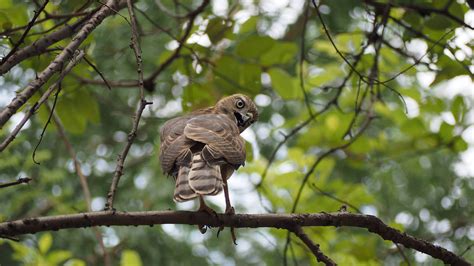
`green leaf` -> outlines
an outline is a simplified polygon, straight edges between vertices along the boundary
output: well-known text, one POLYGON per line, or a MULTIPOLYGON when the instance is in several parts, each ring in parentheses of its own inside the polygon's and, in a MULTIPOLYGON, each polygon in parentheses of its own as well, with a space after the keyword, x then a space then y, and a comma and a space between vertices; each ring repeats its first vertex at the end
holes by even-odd
POLYGON ((457 96, 452 103, 451 107, 451 111, 455 119, 458 123, 462 121, 464 117, 464 112, 465 114, 466 110, 463 98, 462 96, 457 96))
POLYGON ((451 14, 463 21, 464 21, 464 14, 469 10, 466 6, 465 4, 460 4, 455 2, 451 2, 451 5, 450 5, 448 10, 450 14, 451 14))
POLYGON ((71 259, 67 261, 64 265, 69 266, 86 266, 86 264, 83 260, 77 259, 71 259))
POLYGON ((469 147, 468 143, 463 139, 463 138, 460 137, 456 138, 453 144, 453 147, 454 151, 459 153, 460 152, 466 151, 469 147))
POLYGON ((250 32, 254 32, 256 30, 257 20, 258 18, 254 16, 255 17, 251 17, 241 25, 239 32, 241 34, 250 32))
POLYGON ((12 24, 7 14, 4 12, 0 10, 0 25, 2 30, 7 30, 12 28, 12 24))
POLYGON ((421 18, 419 14, 415 12, 405 12, 403 18, 404 21, 410 24, 415 25, 420 24, 421 20, 421 18))
POLYGON ((195 110, 199 108, 203 108, 207 106, 212 106, 215 101, 215 99, 209 91, 209 89, 204 86, 198 83, 193 83, 186 87, 183 92, 182 107, 184 111, 195 110))
POLYGON ((233 58, 226 56, 222 56, 216 63, 216 67, 213 71, 215 76, 216 87, 222 90, 223 89, 230 93, 234 93, 237 89, 243 92, 253 95, 257 94, 261 88, 261 69, 258 65, 254 64, 249 64, 241 63, 237 61, 233 58))
POLYGON ((271 49, 264 54, 261 59, 261 63, 265 66, 269 66, 279 64, 285 64, 293 62, 297 59, 296 55, 298 51, 298 48, 295 43, 287 42, 279 42, 271 47, 271 49))
POLYGON ((460 75, 467 74, 468 74, 467 70, 458 62, 452 59, 445 55, 442 55, 438 61, 437 60, 436 65, 439 67, 440 71, 438 71, 435 79, 431 85, 434 85, 446 80, 453 78, 460 75))
MULTIPOLYGON (((15 4, 15 5, 8 8, 4 7, 3 4, 3 0, 2 0, 2 4, 0 7, 0 11, 4 12, 8 17, 8 21, 11 22, 12 26, 22 26, 28 23, 29 20, 26 6, 23 4, 15 4)), ((8 2, 7 0, 7 4, 8 6, 8 2)))
POLYGON ((39 250, 42 254, 46 254, 47 252, 51 247, 53 239, 50 233, 44 233, 40 238, 38 242, 38 246, 39 250))
POLYGON ((76 134, 80 134, 84 132, 86 128, 87 122, 86 117, 80 113, 77 112, 76 103, 73 99, 67 98, 59 99, 57 103, 56 109, 57 113, 63 124, 65 129, 71 133, 76 134))
POLYGON ((254 58, 256 59, 260 57, 275 45, 276 41, 269 37, 265 36, 252 35, 239 42, 236 48, 236 53, 240 56, 246 58, 254 58))
POLYGON ((28 256, 28 255, 32 253, 32 252, 31 248, 20 243, 10 241, 9 243, 14 252, 14 258, 18 260, 21 260, 28 256))
POLYGON ((439 132, 440 137, 445 141, 448 141, 452 139, 453 132, 454 126, 450 125, 445 122, 444 121, 440 127, 439 132))
POLYGON ((231 22, 230 22, 221 18, 218 17, 211 19, 208 24, 205 31, 213 44, 216 44, 221 40, 228 34, 231 33, 232 27, 233 26, 231 22))
POLYGON ((251 143, 247 141, 245 142, 246 156, 246 161, 248 162, 252 162, 254 157, 253 154, 253 148, 251 143))
MULTIPOLYGON (((100 121, 100 116, 99 107, 96 98, 93 97, 90 92, 83 88, 75 90, 72 92, 68 92, 69 85, 66 89, 65 87, 57 101, 56 110, 57 113, 66 130, 74 134, 80 134, 85 131, 88 121, 95 124, 100 121)), ((44 124, 49 114, 45 109, 39 116, 41 117, 44 124)))
POLYGON ((327 65, 329 66, 325 66, 322 72, 317 74, 309 79, 309 85, 314 86, 318 87, 328 83, 337 79, 342 76, 343 72, 340 66, 341 65, 327 65))
POLYGON ((420 137, 427 133, 424 125, 421 119, 419 117, 407 120, 401 125, 401 129, 404 133, 408 134, 413 137, 420 137))
POLYGON ((133 250, 124 250, 121 257, 120 264, 122 266, 141 266, 142 264, 141 258, 137 252, 133 250))
POLYGON ((77 110, 82 113, 88 120, 88 121, 93 123, 96 124, 100 122, 100 116, 99 107, 96 98, 94 98, 90 92, 84 89, 82 89, 77 91, 77 92, 74 98, 83 103, 78 105, 80 109, 81 110, 77 110))
POLYGON ((261 69, 259 66, 252 64, 242 64, 238 67, 240 68, 240 73, 239 84, 240 84, 247 89, 248 89, 256 94, 260 89, 261 87, 261 69))
POLYGON ((273 89, 284 99, 295 99, 302 98, 302 93, 300 89, 297 85, 297 80, 290 75, 282 69, 278 68, 273 68, 268 71, 269 76, 270 74, 273 89))
POLYGON ((49 253, 46 259, 49 264, 52 265, 57 265, 66 260, 70 258, 71 258, 72 254, 70 251, 62 250, 57 250, 49 253))
POLYGON ((1 10, 2 9, 4 9, 12 7, 12 0, 2 0, 1 10))
POLYGON ((452 25, 452 23, 450 19, 443 15, 437 14, 433 14, 425 23, 426 26, 434 30, 445 30, 451 27, 452 25))

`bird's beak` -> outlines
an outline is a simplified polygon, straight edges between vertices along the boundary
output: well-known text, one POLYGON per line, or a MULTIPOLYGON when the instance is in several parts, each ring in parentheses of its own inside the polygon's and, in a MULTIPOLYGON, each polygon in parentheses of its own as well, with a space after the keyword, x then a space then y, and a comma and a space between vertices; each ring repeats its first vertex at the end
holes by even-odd
POLYGON ((247 114, 242 114, 242 119, 244 123, 248 123, 246 122, 253 118, 253 114, 251 113, 245 113, 247 114))

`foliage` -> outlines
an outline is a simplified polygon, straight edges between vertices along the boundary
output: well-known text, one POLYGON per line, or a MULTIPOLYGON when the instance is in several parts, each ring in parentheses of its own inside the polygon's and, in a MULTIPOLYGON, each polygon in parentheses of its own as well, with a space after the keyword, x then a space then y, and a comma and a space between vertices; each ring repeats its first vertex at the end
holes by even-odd
MULTIPOLYGON (((134 143, 127 159, 117 195, 116 208, 123 211, 180 209, 195 210, 193 203, 178 205, 172 201, 173 181, 162 174, 157 159, 160 126, 168 119, 184 112, 211 105, 222 96, 240 92, 253 97, 261 111, 260 121, 244 133, 251 157, 230 181, 231 197, 237 212, 291 212, 304 177, 318 158, 332 149, 311 172, 296 206, 296 212, 336 212, 344 203, 350 211, 374 214, 388 224, 460 254, 473 242, 474 176, 466 165, 465 158, 472 160, 473 138, 472 29, 462 23, 474 14, 463 1, 439 0, 391 1, 391 8, 386 8, 387 1, 322 1, 320 11, 331 38, 341 54, 337 53, 312 3, 301 1, 214 1, 197 16, 185 43, 178 43, 189 23, 187 13, 200 5, 201 1, 139 0, 135 4, 140 29, 145 79, 171 57, 172 61, 151 83, 145 97, 154 104, 146 108, 134 143), (272 156, 278 144, 283 141, 282 147, 272 156), (182 46, 178 56, 173 55, 178 46, 182 46), (443 12, 428 12, 431 7, 443 12), (351 62, 351 68, 340 56, 351 62), (294 132, 306 120, 305 126, 294 132)), ((125 8, 105 20, 81 46, 91 64, 81 61, 63 81, 55 109, 87 178, 94 210, 102 210, 115 167, 116 157, 125 145, 139 97, 138 87, 125 84, 137 79, 135 58, 130 46, 130 28, 125 8), (92 65, 98 68, 113 87, 109 91, 92 65)), ((282 263, 286 232, 274 229, 237 229, 238 246, 234 246, 226 230, 217 239, 215 227, 203 236, 191 226, 167 225, 153 228, 133 227, 99 228, 101 237, 114 265, 184 265, 195 264, 276 265, 282 263)), ((0 182, 28 176, 34 180, 30 184, 0 189, 0 222, 19 218, 87 211, 88 206, 70 154, 57 130, 59 125, 52 119, 35 154, 36 165, 31 158, 51 111, 43 105, 7 149, 0 153, 0 182)), ((102 251, 92 230, 78 229, 22 237, 19 243, 0 239, 0 265, 86 265, 103 263, 102 251)), ((320 245, 323 252, 342 265, 404 265, 404 259, 393 244, 367 232, 350 228, 312 228, 306 233, 320 245)), ((50 51, 26 59, 0 78, 0 105, 6 106, 14 95, 47 66, 60 49, 71 41, 70 37, 50 45, 50 51)), ((0 9, 1 53, 7 54, 24 32, 14 28, 28 24, 38 6, 35 1, 2 0, 0 9)), ((80 16, 50 19, 54 15, 74 13, 84 4, 80 1, 50 1, 38 18, 45 20, 32 27, 20 48, 30 45, 52 31, 78 21, 80 16)), ((316 263, 310 252, 292 235, 288 253, 288 262, 307 265, 316 263)), ((403 249, 410 262, 439 263, 414 251, 403 249)), ((0 132, 2 141, 8 135, 22 116, 17 113, 0 132)), ((223 195, 210 199, 216 209, 223 211, 223 195)), ((26 103, 31 107, 46 90, 45 86, 26 103)), ((90 0, 84 10, 90 11, 101 4, 90 0)), ((463 256, 474 262, 474 252, 468 250, 463 256)), ((46 85, 51 85, 57 78, 57 74, 46 85)), ((48 105, 53 106, 53 94, 48 105)))

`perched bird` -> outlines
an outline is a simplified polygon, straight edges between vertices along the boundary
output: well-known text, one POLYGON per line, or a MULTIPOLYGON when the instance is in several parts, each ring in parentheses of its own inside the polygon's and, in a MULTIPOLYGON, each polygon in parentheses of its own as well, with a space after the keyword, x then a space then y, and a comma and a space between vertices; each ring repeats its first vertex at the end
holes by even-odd
POLYGON ((256 106, 248 96, 239 93, 220 99, 215 106, 198 110, 186 115, 172 119, 166 122, 162 128, 160 134, 161 143, 159 157, 162 169, 167 174, 174 177, 176 182, 173 200, 179 202, 187 201, 198 197, 200 204, 199 210, 215 214, 213 210, 204 203, 203 195, 215 195, 224 190, 227 214, 233 214, 234 210, 230 203, 227 185, 227 180, 234 171, 245 164, 246 155, 244 139, 239 135, 259 118, 256 106))

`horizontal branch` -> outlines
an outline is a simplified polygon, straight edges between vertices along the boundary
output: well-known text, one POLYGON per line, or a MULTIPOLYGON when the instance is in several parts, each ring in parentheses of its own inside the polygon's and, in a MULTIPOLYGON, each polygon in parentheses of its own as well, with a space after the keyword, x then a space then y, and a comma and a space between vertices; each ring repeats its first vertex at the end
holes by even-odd
POLYGON ((343 212, 337 213, 295 214, 240 214, 230 215, 220 214, 215 217, 203 212, 172 211, 124 212, 102 211, 66 215, 32 218, 0 223, 0 236, 10 236, 47 231, 55 231, 61 229, 100 226, 130 226, 164 224, 208 225, 214 227, 221 226, 239 228, 251 228, 268 227, 291 230, 297 226, 332 226, 337 227, 344 226, 364 228, 386 240, 394 242, 416 250, 441 260, 446 264, 459 265, 470 265, 467 261, 444 248, 406 234, 385 224, 377 217, 370 215, 356 214, 343 212))

